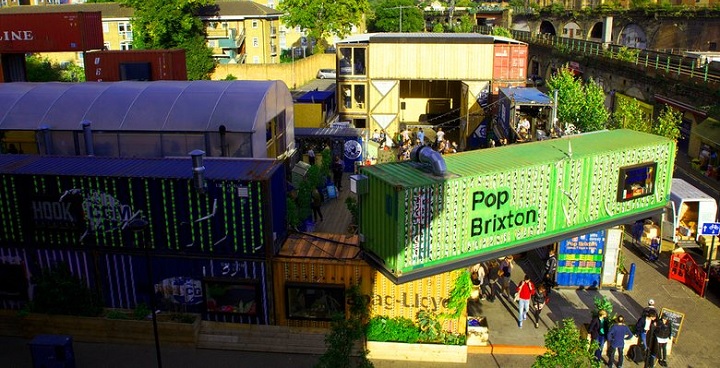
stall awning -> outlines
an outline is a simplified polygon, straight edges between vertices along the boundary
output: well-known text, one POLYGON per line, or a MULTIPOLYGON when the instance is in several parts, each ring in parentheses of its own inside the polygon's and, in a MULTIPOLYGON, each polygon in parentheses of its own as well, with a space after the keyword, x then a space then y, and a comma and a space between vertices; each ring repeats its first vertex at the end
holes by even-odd
POLYGON ((661 95, 655 93, 654 97, 655 101, 661 103, 666 104, 680 111, 685 112, 689 112, 693 114, 697 117, 706 117, 707 113, 695 107, 677 100, 661 95))
POLYGON ((706 120, 699 124, 692 130, 691 134, 699 137, 703 142, 714 145, 716 147, 720 147, 720 121, 712 118, 707 118, 706 120))

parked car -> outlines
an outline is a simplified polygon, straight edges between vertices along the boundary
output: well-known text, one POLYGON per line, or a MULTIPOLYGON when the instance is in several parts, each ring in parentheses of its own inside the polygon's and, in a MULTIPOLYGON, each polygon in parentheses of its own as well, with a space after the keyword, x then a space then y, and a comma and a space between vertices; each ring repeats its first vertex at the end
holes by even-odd
POLYGON ((320 79, 335 79, 336 77, 336 70, 334 69, 320 69, 317 74, 317 78, 320 79))

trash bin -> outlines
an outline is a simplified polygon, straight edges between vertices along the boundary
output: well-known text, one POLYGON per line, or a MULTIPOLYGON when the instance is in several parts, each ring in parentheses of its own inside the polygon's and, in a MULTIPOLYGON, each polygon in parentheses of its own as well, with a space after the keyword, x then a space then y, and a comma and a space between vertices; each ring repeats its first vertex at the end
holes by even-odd
POLYGON ((65 335, 36 335, 29 344, 31 351, 33 364, 33 368, 75 368, 75 359, 72 344, 72 337, 65 335))

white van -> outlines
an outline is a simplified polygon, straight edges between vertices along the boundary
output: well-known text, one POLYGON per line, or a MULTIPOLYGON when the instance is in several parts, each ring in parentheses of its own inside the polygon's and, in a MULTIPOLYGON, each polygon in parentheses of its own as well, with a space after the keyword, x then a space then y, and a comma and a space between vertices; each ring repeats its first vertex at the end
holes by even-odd
POLYGON ((662 238, 668 240, 673 241, 677 246, 686 247, 698 247, 702 242, 700 231, 703 224, 716 222, 717 214, 717 203, 714 198, 682 179, 672 178, 671 197, 662 216, 662 238))

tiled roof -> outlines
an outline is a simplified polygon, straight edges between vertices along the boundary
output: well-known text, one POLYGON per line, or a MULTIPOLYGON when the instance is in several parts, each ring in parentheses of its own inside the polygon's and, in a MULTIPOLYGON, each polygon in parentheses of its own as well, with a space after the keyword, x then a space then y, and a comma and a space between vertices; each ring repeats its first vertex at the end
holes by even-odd
MULTIPOLYGON (((29 6, 28 5, 0 8, 0 15, 5 14, 25 14, 48 13, 73 12, 95 12, 100 11, 103 18, 129 18, 134 14, 134 9, 117 3, 82 3, 84 4, 44 5, 29 6)), ((220 1, 214 6, 203 8, 201 14, 202 17, 225 16, 254 16, 256 17, 279 16, 284 13, 251 1, 220 1)))

